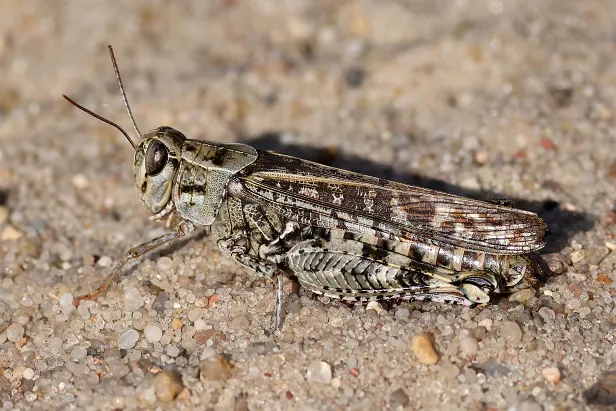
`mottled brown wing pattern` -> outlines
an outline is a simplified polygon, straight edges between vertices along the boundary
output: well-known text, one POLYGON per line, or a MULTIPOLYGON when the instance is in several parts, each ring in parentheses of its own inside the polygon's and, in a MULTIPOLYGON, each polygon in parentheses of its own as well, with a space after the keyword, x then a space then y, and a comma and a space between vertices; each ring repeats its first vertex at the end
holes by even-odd
POLYGON ((471 250, 499 254, 523 254, 542 248, 546 226, 536 214, 521 210, 394 182, 321 165, 297 158, 273 153, 260 151, 258 159, 239 173, 234 182, 243 196, 249 197, 275 208, 286 217, 301 224, 310 224, 326 228, 338 228, 385 238, 418 240, 461 247, 471 250))

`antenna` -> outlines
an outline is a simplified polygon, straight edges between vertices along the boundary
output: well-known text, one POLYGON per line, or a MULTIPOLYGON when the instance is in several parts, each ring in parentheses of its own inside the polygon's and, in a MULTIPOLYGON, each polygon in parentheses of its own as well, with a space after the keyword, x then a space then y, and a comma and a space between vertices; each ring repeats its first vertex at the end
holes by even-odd
POLYGON ((118 66, 115 57, 112 46, 108 44, 108 48, 119 87, 128 115, 135 131, 140 139, 142 135, 138 128, 128 102, 124 87, 121 78, 118 66))
POLYGON ((103 122, 104 122, 114 127, 120 131, 127 139, 136 151, 136 146, 126 131, 117 124, 99 115, 84 107, 77 103, 67 96, 63 94, 62 96, 67 100, 73 105, 81 110, 103 122))

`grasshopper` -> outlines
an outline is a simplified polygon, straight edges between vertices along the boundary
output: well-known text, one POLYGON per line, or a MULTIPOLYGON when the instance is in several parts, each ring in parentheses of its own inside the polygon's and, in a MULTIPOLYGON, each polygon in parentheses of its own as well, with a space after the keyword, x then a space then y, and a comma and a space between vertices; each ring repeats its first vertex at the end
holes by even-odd
POLYGON ((153 219, 179 220, 173 231, 133 248, 119 261, 95 292, 75 298, 74 305, 85 299, 93 299, 107 289, 128 261, 140 257, 151 250, 187 235, 199 227, 209 227, 212 238, 222 252, 241 265, 276 282, 275 328, 280 329, 282 318, 282 280, 284 276, 295 276, 300 284, 315 293, 348 301, 366 301, 392 299, 473 305, 488 303, 492 295, 508 293, 531 285, 544 275, 538 265, 526 255, 542 248, 546 225, 536 214, 500 204, 480 201, 355 173, 268 151, 260 151, 246 144, 220 143, 189 139, 171 127, 159 127, 141 135, 132 114, 113 52, 110 45, 109 50, 118 85, 130 120, 139 138, 136 142, 118 125, 96 114, 64 96, 72 104, 122 132, 134 149, 134 179, 143 203, 153 214, 153 219))

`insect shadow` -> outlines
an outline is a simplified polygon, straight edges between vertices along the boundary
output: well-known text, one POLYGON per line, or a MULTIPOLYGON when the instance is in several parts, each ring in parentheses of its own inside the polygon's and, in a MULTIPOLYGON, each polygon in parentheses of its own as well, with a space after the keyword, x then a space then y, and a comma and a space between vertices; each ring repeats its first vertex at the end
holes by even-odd
POLYGON ((409 172, 401 171, 391 166, 375 162, 350 154, 327 148, 321 148, 296 144, 285 141, 284 134, 275 132, 267 132, 248 139, 245 143, 261 150, 270 150, 327 165, 398 182, 471 198, 479 200, 499 202, 538 214, 548 226, 549 230, 546 236, 546 246, 541 250, 540 254, 547 254, 560 251, 568 245, 574 234, 592 229, 594 223, 590 216, 582 212, 565 210, 557 201, 549 199, 541 201, 535 201, 508 196, 501 193, 479 190, 468 189, 436 179, 409 172))

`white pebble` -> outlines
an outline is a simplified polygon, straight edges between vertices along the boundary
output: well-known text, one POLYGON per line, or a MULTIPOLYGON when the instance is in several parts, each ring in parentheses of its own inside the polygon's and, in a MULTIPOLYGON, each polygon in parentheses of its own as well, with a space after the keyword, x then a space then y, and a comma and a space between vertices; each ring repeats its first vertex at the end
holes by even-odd
POLYGON ((23 298, 22 296, 21 304, 26 307, 29 307, 33 305, 33 300, 28 296, 24 296, 23 298))
POLYGON ((543 318, 545 322, 549 324, 554 322, 555 318, 555 314, 554 311, 547 307, 542 307, 538 309, 538 314, 543 318))
POLYGON ((197 331, 206 330, 208 325, 206 321, 202 319, 199 319, 194 322, 194 327, 197 331))
POLYGON ((87 351, 85 348, 78 346, 74 346, 71 350, 71 356, 74 361, 79 361, 83 359, 87 356, 87 351))
POLYGON ((24 379, 28 380, 32 380, 35 374, 34 370, 31 368, 25 368, 22 375, 24 379))
POLYGON ((174 345, 169 345, 166 350, 168 355, 172 357, 176 357, 179 355, 180 351, 178 347, 174 345))
POLYGON ((398 308, 395 313, 395 316, 399 319, 405 319, 409 318, 410 314, 410 311, 406 308, 398 308))
POLYGON ((118 349, 130 349, 134 347, 139 338, 139 334, 135 329, 130 329, 118 336, 118 349))
POLYGON ((194 322, 202 317, 204 313, 204 310, 200 308, 194 308, 188 312, 188 319, 193 322, 194 322))
POLYGON ((217 354, 216 350, 214 348, 207 346, 203 348, 203 350, 200 357, 200 360, 206 360, 212 357, 217 354))
POLYGON ((331 366, 327 363, 323 361, 313 361, 308 367, 306 375, 307 382, 327 384, 331 384, 332 377, 332 373, 331 366))
POLYGON ((6 336, 9 341, 14 342, 18 342, 23 336, 24 332, 24 328, 21 324, 17 323, 12 323, 6 330, 6 336))
POLYGON ((71 181, 73 186, 81 191, 89 186, 89 182, 87 178, 82 174, 77 174, 72 177, 71 181))
POLYGON ((133 287, 129 287, 124 296, 124 304, 126 311, 130 312, 134 312, 143 306, 144 300, 142 295, 139 290, 133 287))
POLYGON ((378 313, 382 312, 383 310, 382 306, 376 301, 370 301, 366 306, 366 311, 371 310, 373 310, 377 312, 378 313))
POLYGON ((160 341, 162 337, 162 330, 161 328, 157 326, 152 324, 148 324, 144 329, 144 335, 147 341, 151 343, 155 343, 160 341))
POLYGON ((514 344, 518 343, 522 338, 522 332, 518 324, 512 321, 503 321, 501 324, 500 335, 508 342, 514 344))
POLYGON ((112 262, 112 261, 111 257, 107 256, 102 256, 97 262, 98 265, 102 267, 107 267, 111 266, 112 262))
POLYGON ((475 338, 467 336, 468 337, 464 337, 460 338, 460 351, 465 354, 465 355, 470 356, 477 354, 478 350, 478 342, 475 338))
POLYGON ((165 256, 160 258, 157 262, 157 267, 159 270, 166 271, 171 269, 172 262, 173 262, 171 258, 165 256))

